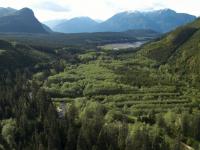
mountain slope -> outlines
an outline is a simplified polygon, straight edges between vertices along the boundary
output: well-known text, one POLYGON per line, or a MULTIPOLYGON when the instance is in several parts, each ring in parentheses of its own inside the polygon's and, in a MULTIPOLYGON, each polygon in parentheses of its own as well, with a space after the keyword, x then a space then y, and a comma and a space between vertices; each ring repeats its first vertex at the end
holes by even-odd
POLYGON ((46 31, 50 33, 53 32, 51 28, 48 26, 44 24, 42 24, 42 26, 46 31))
POLYGON ((58 20, 51 20, 43 22, 43 24, 47 25, 48 26, 53 29, 53 28, 59 24, 60 24, 67 21, 66 19, 62 19, 58 20))
POLYGON ((22 10, 16 11, 12 13, 10 13, 0 17, 0 32, 16 32, 33 33, 47 33, 47 31, 43 28, 42 24, 38 21, 34 15, 33 11, 32 10, 27 8, 23 8, 22 10))
POLYGON ((199 47, 200 39, 200 19, 198 19, 192 23, 189 24, 182 27, 180 27, 159 40, 156 41, 148 44, 143 47, 138 53, 143 55, 158 62, 160 64, 168 64, 174 72, 179 72, 181 75, 194 76, 198 75, 200 72, 200 45, 199 47))
POLYGON ((54 30, 58 32, 71 33, 92 32, 119 32, 136 29, 150 29, 159 32, 165 33, 170 31, 182 25, 184 25, 196 19, 196 17, 192 15, 182 13, 178 13, 170 9, 163 9, 161 10, 145 12, 133 11, 135 12, 125 12, 119 13, 115 15, 107 20, 103 22, 97 22, 87 17, 72 18, 74 19, 63 21, 65 20, 49 21, 44 24, 51 26, 53 30, 54 30))
POLYGON ((172 30, 181 25, 183 25, 192 21, 197 17, 191 15, 180 13, 176 13, 175 11, 168 9, 163 9, 165 10, 161 10, 149 12, 137 12, 139 11, 133 12, 124 12, 117 14, 101 24, 95 29, 98 31, 123 31, 131 29, 151 29, 160 32, 167 32, 172 30))
POLYGON ((70 20, 68 20, 57 25, 53 28, 54 31, 68 33, 76 33, 87 32, 91 32, 94 27, 98 24, 97 22, 88 17, 80 17, 78 18, 74 18, 70 20))
POLYGON ((193 33, 188 40, 183 43, 177 50, 177 52, 173 55, 170 58, 168 63, 171 65, 175 64, 174 68, 183 74, 186 74, 191 77, 191 78, 195 76, 199 78, 200 70, 200 43, 200 22, 199 18, 198 20, 191 24, 186 27, 188 28, 192 28, 196 30, 197 31, 193 33))
POLYGON ((50 59, 51 57, 51 55, 32 48, 32 47, 25 45, 17 43, 5 42, 7 41, 0 40, 0 70, 13 70, 21 68, 24 68, 32 66, 37 63, 41 63, 46 61, 50 59))
POLYGON ((28 44, 34 46, 44 47, 59 48, 71 45, 75 46, 80 45, 84 47, 93 46, 91 47, 96 47, 97 45, 101 45, 113 43, 123 43, 147 40, 151 40, 156 38, 160 36, 160 34, 151 30, 130 30, 132 31, 122 32, 114 32, 86 33, 66 34, 61 33, 57 33, 53 32, 48 34, 36 34, 16 33, 0 33, 0 39, 10 41, 16 41, 24 44, 28 44))

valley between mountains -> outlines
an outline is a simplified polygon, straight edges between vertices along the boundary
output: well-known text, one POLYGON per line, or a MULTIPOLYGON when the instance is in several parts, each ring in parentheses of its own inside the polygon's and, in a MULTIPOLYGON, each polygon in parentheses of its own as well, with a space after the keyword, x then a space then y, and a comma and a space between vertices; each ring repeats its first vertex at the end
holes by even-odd
POLYGON ((0 123, 0 150, 196 150, 200 149, 200 47, 200 19, 191 15, 178 13, 168 9, 151 12, 126 12, 118 14, 103 23, 96 23, 87 18, 81 19, 82 30, 73 24, 78 20, 64 21, 66 25, 59 25, 55 26, 66 29, 63 34, 56 32, 40 22, 34 15, 33 11, 27 8, 19 10, 8 8, 1 8, 0 25, 0 123), (85 20, 90 22, 97 30, 89 31, 91 25, 85 24, 85 20), (132 25, 126 25, 129 21, 132 25))

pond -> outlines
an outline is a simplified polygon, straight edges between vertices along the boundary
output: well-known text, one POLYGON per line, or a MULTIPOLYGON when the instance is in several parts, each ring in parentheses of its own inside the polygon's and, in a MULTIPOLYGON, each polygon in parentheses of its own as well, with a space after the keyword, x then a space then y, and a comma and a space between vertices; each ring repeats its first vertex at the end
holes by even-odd
POLYGON ((122 49, 133 48, 137 48, 146 43, 148 41, 138 41, 140 42, 126 43, 118 43, 108 44, 101 46, 98 47, 104 49, 109 50, 117 50, 122 49))

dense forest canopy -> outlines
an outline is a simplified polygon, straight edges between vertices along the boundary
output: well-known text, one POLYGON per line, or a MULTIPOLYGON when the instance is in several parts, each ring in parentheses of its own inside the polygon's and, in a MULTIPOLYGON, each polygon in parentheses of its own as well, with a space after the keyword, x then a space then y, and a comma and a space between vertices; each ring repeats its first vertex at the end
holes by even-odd
POLYGON ((200 146, 200 91, 199 64, 200 22, 198 18, 195 22, 179 28, 155 40, 145 44, 141 47, 136 49, 111 50, 99 48, 94 45, 71 45, 60 48, 41 47, 27 44, 25 45, 18 42, 10 42, 0 40, 0 149, 5 150, 119 150, 176 150, 193 149, 198 150, 200 146))

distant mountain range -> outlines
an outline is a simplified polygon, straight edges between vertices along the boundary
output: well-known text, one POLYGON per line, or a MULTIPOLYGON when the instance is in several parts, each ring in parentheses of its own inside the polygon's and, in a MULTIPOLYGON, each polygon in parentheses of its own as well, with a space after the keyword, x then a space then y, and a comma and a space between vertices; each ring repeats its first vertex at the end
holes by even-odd
POLYGON ((80 18, 75 18, 68 20, 65 21, 60 23, 61 24, 57 24, 53 29, 54 31, 68 33, 74 33, 91 32, 96 26, 100 23, 98 23, 90 18, 88 17, 78 17, 80 18))
POLYGON ((47 33, 51 31, 51 29, 45 25, 41 24, 34 15, 34 14, 32 10, 28 8, 24 8, 20 10, 16 10, 11 8, 0 8, 0 32, 8 32, 14 33, 12 32, 21 33, 47 33))
POLYGON ((84 33, 89 32, 87 33, 96 32, 122 32, 130 30, 137 30, 141 29, 148 30, 148 29, 153 30, 157 32, 164 33, 168 32, 180 26, 191 22, 196 19, 196 17, 188 14, 180 13, 176 13, 175 11, 168 9, 146 12, 141 12, 137 11, 133 12, 125 12, 119 13, 115 15, 109 19, 105 21, 96 21, 88 17, 79 17, 73 18, 69 20, 56 20, 44 22, 44 24, 39 22, 35 16, 33 11, 29 8, 25 8, 18 10, 11 8, 4 8, 0 7, 0 32, 4 32, 13 33, 13 32, 20 33, 47 33, 55 31, 55 32, 70 33, 84 33))
POLYGON ((98 22, 87 17, 83 17, 75 18, 68 20, 60 21, 56 23, 54 20, 54 24, 55 25, 51 26, 54 31, 68 33, 92 32, 118 32, 130 30, 135 29, 149 29, 164 33, 168 32, 174 29, 179 26, 186 24, 196 19, 196 17, 195 16, 183 13, 178 13, 170 9, 164 9, 162 10, 153 11, 147 12, 141 12, 137 11, 131 12, 125 12, 119 13, 115 15, 109 19, 103 22, 98 22))
POLYGON ((59 24, 63 23, 64 22, 68 20, 66 19, 58 19, 56 20, 52 20, 43 22, 43 24, 44 24, 51 28, 52 29, 59 24))

